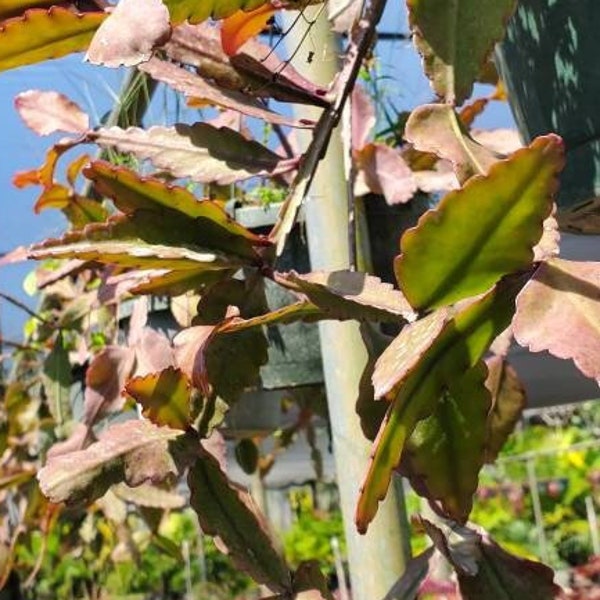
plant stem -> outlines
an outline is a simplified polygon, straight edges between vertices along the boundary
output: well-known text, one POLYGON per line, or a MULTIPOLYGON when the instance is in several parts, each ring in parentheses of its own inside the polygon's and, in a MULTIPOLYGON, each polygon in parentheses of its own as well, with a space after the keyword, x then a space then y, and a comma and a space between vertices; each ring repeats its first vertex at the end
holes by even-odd
POLYGON ((346 54, 345 64, 340 72, 333 88, 335 95, 332 105, 324 110, 315 127, 313 139, 306 152, 297 175, 291 187, 291 191, 282 207, 276 223, 268 236, 277 246, 277 257, 281 255, 288 236, 296 220, 298 212, 314 178, 318 166, 325 154, 333 131, 339 122, 348 98, 353 89, 363 61, 370 50, 374 40, 376 28, 382 15, 387 0, 372 0, 368 5, 363 16, 356 26, 346 54))

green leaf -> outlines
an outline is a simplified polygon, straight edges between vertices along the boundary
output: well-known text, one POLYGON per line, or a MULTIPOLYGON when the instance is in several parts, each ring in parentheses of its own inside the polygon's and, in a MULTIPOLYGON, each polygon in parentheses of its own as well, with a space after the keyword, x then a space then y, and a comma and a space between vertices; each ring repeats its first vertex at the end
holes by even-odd
POLYGON ((135 127, 124 129, 117 127, 101 128, 89 134, 90 138, 103 148, 114 148, 123 153, 130 153, 142 160, 149 160, 155 168, 163 170, 177 178, 187 178, 200 183, 215 183, 225 185, 257 176, 265 177, 278 175, 293 170, 297 165, 298 159, 284 159, 256 141, 246 139, 243 135, 227 127, 218 127, 202 122, 191 125, 177 124, 173 127, 153 126, 146 130, 135 127))
POLYGON ((218 395, 230 404, 237 401, 245 389, 256 385, 259 381, 260 367, 268 363, 268 340, 261 329, 244 331, 217 335, 209 344, 206 353, 206 366, 209 380, 218 395))
POLYGON ((64 346, 63 337, 60 331, 57 336, 52 349, 46 358, 43 365, 42 378, 45 393, 48 400, 48 405, 50 412, 57 423, 61 424, 70 417, 71 405, 70 407, 71 369, 68 352, 64 346))
POLYGON ((250 475, 255 472, 258 466, 259 458, 260 457, 258 447, 252 439, 248 438, 243 438, 235 445, 235 457, 237 462, 241 468, 246 474, 250 475))
POLYGON ((356 271, 313 272, 303 275, 299 275, 293 271, 279 278, 279 282, 288 281, 293 285, 295 290, 305 294, 311 302, 332 318, 370 320, 395 322, 414 319, 415 314, 401 292, 397 290, 390 284, 382 282, 379 278, 356 271))
POLYGON ((473 84, 477 79, 494 47, 495 43, 503 38, 507 21, 516 7, 516 0, 408 0, 409 18, 416 45, 423 58, 426 73, 432 81, 434 89, 447 103, 459 105, 470 96, 473 84))
POLYGON ((502 356, 493 356, 485 360, 488 367, 488 376, 486 385, 490 391, 492 399, 492 406, 488 415, 488 429, 486 442, 485 463, 493 463, 521 416, 526 403, 526 396, 524 388, 514 370, 502 356))
POLYGON ((600 382, 600 262, 583 262, 569 261, 555 258, 541 264, 531 280, 522 291, 517 300, 517 310, 513 326, 515 338, 518 343, 534 352, 547 351, 558 358, 571 359, 583 374, 600 382))
MULTIPOLYGON (((399 463, 406 440, 412 433, 418 421, 432 414, 443 391, 454 387, 467 371, 476 365, 497 335, 507 327, 513 315, 515 298, 522 281, 502 281, 486 294, 472 302, 452 316, 447 309, 441 309, 422 319, 405 327, 378 360, 373 377, 376 397, 386 396, 391 402, 374 444, 369 467, 362 485, 356 513, 357 530, 364 533, 376 513, 379 501, 385 497, 393 470, 399 463)), ((463 398, 455 398, 459 403, 463 398)))
POLYGON ((99 441, 82 450, 49 457, 47 464, 38 472, 38 478, 43 494, 55 503, 65 502, 69 504, 88 503, 102 496, 111 485, 125 481, 129 486, 136 486, 147 481, 155 483, 167 480, 173 481, 179 474, 179 467, 175 459, 176 454, 174 442, 181 437, 180 443, 184 441, 183 432, 165 427, 158 427, 146 421, 135 420, 113 425, 99 435, 99 441))
POLYGON ((247 491, 230 483, 220 468, 216 459, 202 448, 199 457, 189 471, 188 480, 191 495, 190 504, 197 514, 203 531, 208 535, 216 536, 226 549, 236 567, 249 573, 257 583, 265 584, 275 592, 291 592, 292 585, 290 572, 285 562, 275 548, 263 516, 257 513, 255 505, 247 491))
POLYGON ((407 231, 401 238, 401 255, 395 259, 395 272, 401 289, 413 307, 420 309, 440 307, 485 291, 504 275, 527 268, 532 263, 534 256, 533 249, 542 236, 544 221, 552 212, 552 199, 558 185, 557 176, 563 164, 563 147, 560 138, 551 134, 537 138, 529 147, 518 151, 509 158, 493 165, 488 174, 471 178, 462 189, 449 193, 434 210, 429 211, 422 216, 416 228, 407 231))
POLYGON ((84 170, 86 177, 92 181, 96 189, 100 194, 110 198, 119 210, 129 215, 141 210, 153 213, 164 222, 168 219, 176 229, 173 236, 173 241, 181 240, 181 226, 195 233, 189 238, 204 247, 217 249, 252 259, 258 260, 256 247, 266 247, 271 244, 263 237, 255 234, 239 224, 233 219, 215 202, 208 200, 199 200, 190 192, 184 188, 167 184, 162 180, 151 177, 142 177, 131 170, 101 161, 96 161, 84 170))
POLYGON ((462 377, 450 381, 448 390, 443 392, 432 415, 419 422, 406 443, 402 456, 401 473, 410 479, 413 488, 418 494, 434 503, 437 512, 460 523, 466 522, 473 505, 473 495, 477 489, 479 472, 484 462, 484 449, 487 431, 487 419, 490 406, 490 394, 484 384, 487 373, 484 363, 480 362, 462 377))
MULTIPOLYGON (((29 258, 37 259, 46 258, 74 258, 140 269, 159 269, 193 271, 211 271, 226 270, 242 266, 244 262, 241 258, 227 257, 221 253, 190 244, 183 246, 168 245, 175 232, 164 229, 164 223, 158 222, 149 215, 140 211, 131 216, 121 215, 113 217, 105 223, 96 223, 86 226, 83 230, 70 232, 58 239, 49 239, 32 247, 29 252, 29 258)), ((178 231, 181 236, 185 236, 185 231, 178 231)))
POLYGON ((168 8, 171 16, 171 20, 176 23, 182 22, 187 19, 192 23, 198 23, 211 17, 215 19, 222 19, 232 14, 238 10, 250 11, 265 4, 268 0, 204 0, 200 2, 197 0, 163 0, 168 8))
MULTIPOLYGON (((253 10, 267 3, 270 0, 164 0, 165 5, 169 8, 172 22, 179 23, 187 19, 192 23, 198 23, 207 19, 210 17, 216 20, 226 18, 238 10, 249 11, 253 10)), ((289 8, 304 9, 307 5, 320 3, 324 0, 288 0, 281 5, 289 8)))
POLYGON ((0 6, 0 20, 21 15, 26 10, 37 7, 48 7, 55 3, 55 0, 3 0, 2 6, 0 6))
POLYGON ((80 14, 56 6, 49 9, 31 9, 21 16, 10 19, 0 23, 0 72, 9 69, 63 56, 70 53, 85 50, 97 29, 106 17, 105 13, 99 12, 80 14))
POLYGON ((135 377, 129 380, 125 386, 125 392, 134 398, 142 407, 142 414, 154 424, 160 426, 166 426, 176 429, 186 430, 191 424, 190 405, 190 382, 181 370, 170 367, 157 373, 153 373, 142 377, 135 377))

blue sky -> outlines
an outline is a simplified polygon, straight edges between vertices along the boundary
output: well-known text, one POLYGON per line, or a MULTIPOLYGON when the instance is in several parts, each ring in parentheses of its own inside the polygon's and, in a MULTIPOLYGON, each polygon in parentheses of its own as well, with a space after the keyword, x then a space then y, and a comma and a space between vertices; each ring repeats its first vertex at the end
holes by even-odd
MULTIPOLYGON (((50 138, 39 138, 25 127, 13 107, 13 99, 17 93, 30 89, 54 90, 64 93, 89 112, 94 124, 109 108, 119 87, 123 72, 83 64, 81 55, 73 55, 62 59, 0 73, 0 109, 2 132, 0 136, 0 252, 5 252, 21 245, 26 245, 49 236, 59 235, 64 227, 62 215, 57 210, 47 210, 38 215, 32 213, 37 193, 37 188, 17 189, 11 184, 14 173, 41 165, 50 142, 50 138)), ((432 100, 431 90, 421 71, 420 61, 410 42, 394 41, 379 44, 379 56, 382 73, 393 77, 382 82, 397 109, 405 109, 432 100)), ((31 307, 35 307, 35 298, 28 297, 23 290, 22 280, 34 265, 28 263, 0 268, 0 291, 16 296, 31 307)), ((20 340, 24 314, 0 300, 0 317, 3 335, 8 339, 20 340)), ((380 29, 386 31, 400 30, 407 31, 404 1, 392 0, 389 4, 380 29)), ((507 105, 494 102, 479 125, 491 127, 509 126, 512 121, 507 105)))

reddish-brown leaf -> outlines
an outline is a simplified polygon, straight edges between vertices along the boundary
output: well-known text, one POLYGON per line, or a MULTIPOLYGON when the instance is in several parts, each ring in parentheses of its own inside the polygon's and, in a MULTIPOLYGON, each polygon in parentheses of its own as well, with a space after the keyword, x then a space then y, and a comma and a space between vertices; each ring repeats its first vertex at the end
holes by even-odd
POLYGON ((540 265, 534 276, 517 298, 517 309, 513 325, 515 338, 519 344, 535 352, 546 350, 558 358, 571 359, 583 374, 600 382, 600 262, 575 262, 555 258, 540 265))
POLYGON ((263 103, 239 91, 224 88, 203 77, 199 76, 180 66, 155 57, 143 64, 138 69, 147 73, 154 79, 166 84, 195 102, 199 101, 222 108, 234 110, 248 116, 258 118, 270 123, 295 127, 310 127, 311 123, 302 121, 276 113, 266 108, 263 103))
POLYGON ((93 358, 86 373, 86 386, 84 398, 84 422, 88 425, 93 425, 99 417, 107 413, 120 410, 124 402, 122 391, 127 380, 132 374, 135 363, 135 352, 131 348, 119 346, 108 346, 93 358))
POLYGON ((493 356, 485 360, 489 370, 486 385, 491 394, 492 402, 487 421, 487 434, 485 446, 485 462, 490 463, 494 462, 506 440, 513 430, 521 415, 526 403, 526 392, 515 371, 502 356, 493 356))
POLYGON ((39 135, 44 136, 60 131, 69 133, 84 134, 89 128, 89 116, 81 110, 79 106, 64 95, 53 91, 30 90, 18 94, 14 101, 16 109, 27 126, 39 135))
POLYGON ((553 571, 545 565, 509 554, 494 542, 482 528, 458 527, 454 524, 441 524, 437 526, 430 522, 422 519, 422 523, 437 548, 456 570, 460 592, 460 597, 464 600, 478 600, 492 598, 503 598, 537 600, 550 600, 563 597, 561 588, 553 582, 553 571))
POLYGON ((133 66, 151 59, 153 49, 163 44, 169 39, 171 32, 169 13, 162 0, 121 0, 97 31, 87 51, 86 60, 94 64, 104 65, 108 67, 133 66))

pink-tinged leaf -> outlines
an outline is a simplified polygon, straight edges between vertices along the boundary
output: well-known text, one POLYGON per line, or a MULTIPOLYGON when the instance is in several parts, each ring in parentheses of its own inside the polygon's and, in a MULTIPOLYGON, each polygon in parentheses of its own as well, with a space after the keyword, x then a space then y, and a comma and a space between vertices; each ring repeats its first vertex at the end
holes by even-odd
POLYGON ((129 66, 135 66, 150 59, 155 48, 165 43, 170 38, 171 30, 168 11, 161 0, 121 0, 95 34, 86 55, 86 60, 94 64, 110 67, 129 66))
MULTIPOLYGON (((288 61, 282 61, 270 47, 255 39, 249 40, 240 52, 232 57, 228 57, 222 49, 219 28, 208 23, 202 23, 197 25, 183 24, 175 28, 171 39, 164 48, 166 55, 175 62, 192 66, 201 77, 214 83, 219 89, 242 92, 244 96, 270 97, 281 101, 328 106, 327 89, 316 85, 299 74, 288 61)), ((310 126, 311 122, 301 118, 300 122, 310 126)))
POLYGON ((87 441, 95 441, 96 439, 90 428, 82 423, 77 423, 70 435, 66 440, 54 443, 48 450, 46 456, 48 460, 63 454, 68 454, 83 449, 87 441))
POLYGON ((405 137, 418 151, 436 154, 439 158, 450 160, 454 166, 460 180, 464 181, 474 174, 483 174, 488 172, 490 167, 502 157, 473 140, 462 124, 453 107, 445 104, 430 104, 417 107, 411 114, 405 126, 405 137))
POLYGON ((291 596, 292 584, 290 572, 284 560, 276 550, 263 515, 257 511, 255 503, 247 491, 230 482, 220 468, 215 458, 202 449, 198 458, 188 473, 188 483, 191 495, 190 504, 197 514, 203 531, 208 535, 216 536, 219 543, 231 558, 235 566, 251 575, 256 582, 264 584, 274 591, 291 596))
POLYGON ((411 200, 418 188, 413 173, 398 151, 384 144, 376 143, 370 143, 355 153, 355 157, 359 171, 358 176, 362 176, 367 187, 371 192, 384 195, 388 205, 403 204, 411 200))
POLYGON ((142 334, 142 332, 148 321, 148 298, 144 297, 131 301, 131 312, 128 322, 127 345, 132 346, 138 342, 142 334))
POLYGON ((175 355, 168 339, 164 334, 149 327, 144 327, 140 333, 139 337, 133 344, 136 356, 136 365, 135 374, 139 376, 144 376, 151 373, 175 366, 175 355))
POLYGON ((19 94, 15 98, 15 107, 27 126, 40 136, 48 135, 59 131, 77 134, 84 134, 89 128, 89 116, 83 112, 77 104, 62 94, 51 91, 30 90, 19 94))
POLYGON ((362 86, 358 85, 354 87, 351 98, 352 138, 352 149, 359 150, 366 146, 371 138, 371 136, 376 124, 376 119, 375 108, 366 90, 362 86))
POLYGON ((223 49, 227 55, 232 56, 250 39, 259 34, 265 27, 268 21, 276 11, 271 4, 267 3, 251 11, 247 11, 239 10, 228 17, 223 21, 221 29, 221 40, 223 49))
POLYGON ((539 600, 548 600, 564 598, 564 591, 553 582, 554 574, 550 568, 543 564, 511 555, 495 543, 482 528, 460 527, 450 522, 437 526, 430 522, 422 519, 422 523, 437 548, 453 566, 457 573, 460 595, 463 600, 477 600, 497 598, 539 600))
POLYGON ((375 398, 382 398, 399 388, 414 369, 417 368, 422 358, 449 322, 450 314, 445 310, 438 310, 425 317, 407 325, 402 330, 400 335, 396 337, 383 353, 376 363, 372 380, 374 388, 375 398))
POLYGON ((249 141, 240 134, 227 128, 216 128, 206 123, 197 123, 193 125, 178 124, 173 127, 165 127, 155 126, 145 130, 133 127, 124 130, 117 127, 96 130, 92 138, 103 148, 115 148, 122 152, 134 154, 138 159, 148 159, 156 168, 165 170, 175 177, 188 177, 199 183, 215 183, 225 185, 257 176, 272 176, 291 171, 297 166, 297 159, 284 159, 255 141, 249 141))
POLYGON ((154 57, 139 67, 140 70, 148 74, 154 79, 168 85, 175 90, 184 94, 188 99, 239 112, 245 115, 261 119, 269 123, 304 128, 311 126, 310 122, 305 122, 273 112, 265 107, 263 103, 239 91, 226 89, 175 64, 154 57))
POLYGON ((164 511, 171 509, 183 508, 186 504, 186 499, 177 492, 164 489, 151 484, 142 484, 136 487, 130 487, 123 483, 119 483, 110 490, 120 499, 138 506, 161 509, 164 511))
POLYGON ((135 353, 132 348, 117 346, 108 346, 96 355, 88 367, 86 374, 86 387, 84 395, 84 423, 91 426, 102 416, 108 413, 119 411, 122 407, 125 400, 122 393, 126 382, 132 374, 135 363, 135 353))
POLYGON ((472 129, 470 133, 474 141, 482 145, 491 151, 501 156, 507 156, 524 147, 518 131, 514 129, 472 129))
POLYGON ((143 377, 135 377, 129 380, 125 387, 125 392, 134 398, 142 407, 142 414, 154 424, 160 426, 166 426, 176 429, 186 430, 190 426, 192 421, 190 411, 190 385, 188 379, 181 370, 170 367, 162 371, 150 374, 143 377))
POLYGON ((27 260, 28 256, 28 250, 26 247, 20 246, 8 252, 0 257, 0 267, 11 264, 15 264, 27 260))
POLYGON ((548 260, 553 257, 558 256, 559 252, 560 235, 558 222, 555 217, 556 209, 556 205, 554 208, 553 214, 546 219, 543 224, 543 232, 540 240, 533 250, 534 252, 534 262, 539 262, 548 260))
POLYGON ((517 301, 517 310, 513 324, 515 338, 519 344, 535 352, 546 350, 558 358, 571 359, 583 374, 600 382, 600 262, 576 262, 554 258, 549 261, 541 264, 534 276, 519 295, 517 301))
POLYGON ((163 427, 158 427, 146 421, 135 420, 113 425, 100 434, 98 441, 85 449, 51 457, 38 474, 41 491, 54 503, 65 502, 69 504, 88 503, 102 496, 111 485, 124 481, 131 486, 136 486, 148 481, 155 483, 163 481, 174 481, 181 470, 171 452, 174 443, 184 432, 163 427))
POLYGON ((515 371, 502 356, 493 356, 485 360, 489 370, 486 385, 491 394, 492 403, 487 420, 487 433, 485 453, 485 461, 489 464, 494 462, 507 439, 514 429, 521 416, 526 404, 526 395, 525 390, 515 371))
POLYGON ((207 396, 210 394, 210 384, 208 378, 206 359, 206 351, 211 340, 216 333, 218 327, 210 325, 204 326, 196 326, 185 329, 176 335, 173 341, 177 365, 187 376, 191 380, 195 387, 199 389, 207 396))
POLYGON ((325 313, 336 319, 348 319, 390 321, 414 320, 416 315, 400 291, 376 277, 354 271, 313 272, 302 275, 292 271, 279 277, 278 282, 286 281, 292 284, 291 288, 304 294, 311 302, 325 313))
POLYGON ((327 2, 328 18, 333 31, 337 33, 346 33, 350 32, 353 26, 360 16, 362 10, 363 4, 361 0, 330 0, 327 2))

